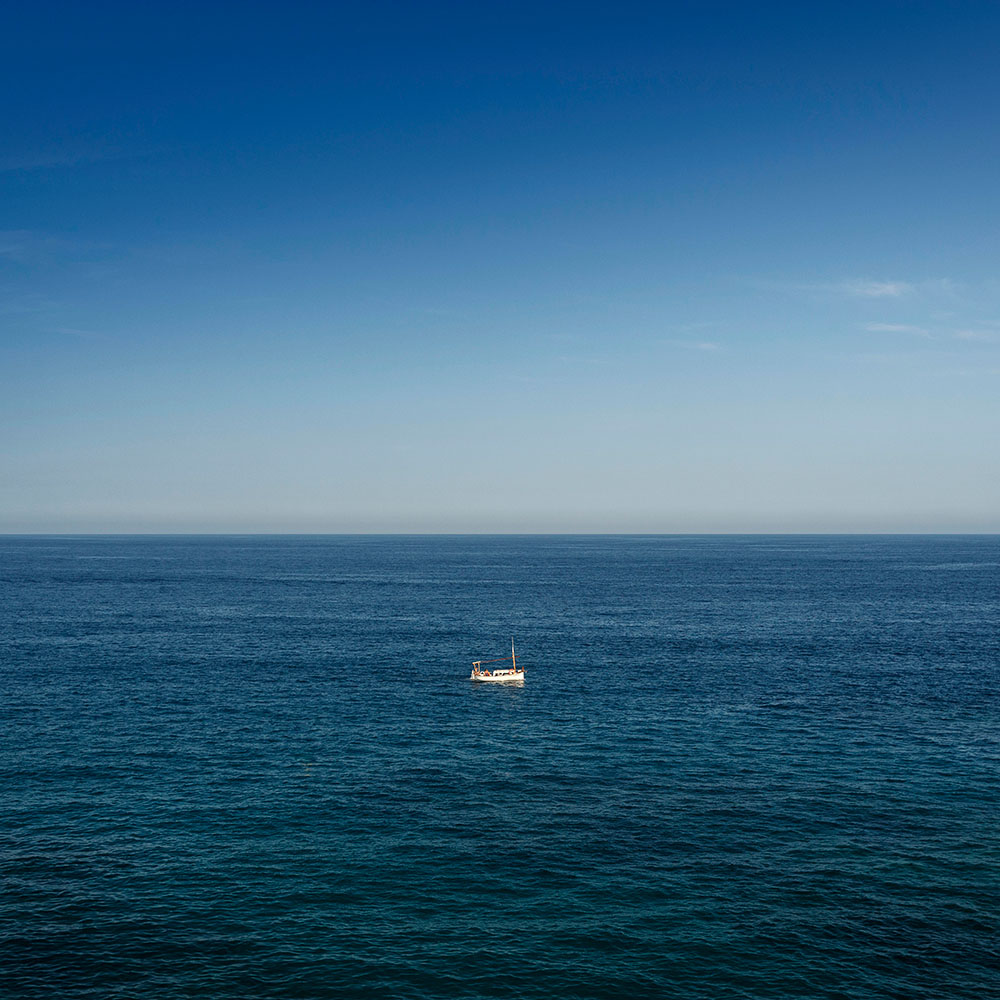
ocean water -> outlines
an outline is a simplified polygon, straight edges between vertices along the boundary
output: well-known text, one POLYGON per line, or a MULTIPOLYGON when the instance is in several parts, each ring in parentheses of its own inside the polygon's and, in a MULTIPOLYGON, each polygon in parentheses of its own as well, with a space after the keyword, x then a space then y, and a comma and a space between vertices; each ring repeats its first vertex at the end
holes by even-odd
POLYGON ((1000 537, 6 537, 0 540, 0 992, 9 998, 564 998, 986 998, 1000 995, 1000 537), (527 676, 523 688, 472 686, 471 660, 504 655, 513 633, 527 676))

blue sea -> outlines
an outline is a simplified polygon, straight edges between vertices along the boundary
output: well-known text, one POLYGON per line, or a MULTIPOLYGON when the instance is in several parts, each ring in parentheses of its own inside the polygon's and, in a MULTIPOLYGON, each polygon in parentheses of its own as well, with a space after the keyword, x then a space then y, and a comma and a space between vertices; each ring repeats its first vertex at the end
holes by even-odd
POLYGON ((565 537, 102 537, 0 537, 0 994, 5 998, 755 998, 987 998, 1000 996, 1000 536, 981 537, 565 537), (513 634, 527 675, 523 688, 469 684, 471 660, 505 655, 513 634))

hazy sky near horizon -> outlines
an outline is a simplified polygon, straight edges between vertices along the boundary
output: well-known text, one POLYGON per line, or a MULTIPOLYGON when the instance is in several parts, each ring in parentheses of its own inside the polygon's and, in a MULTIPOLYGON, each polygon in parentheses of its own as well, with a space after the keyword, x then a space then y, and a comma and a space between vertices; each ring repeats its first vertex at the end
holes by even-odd
POLYGON ((52 4, 44 1, 7 10, 0 47, 0 421, 0 531, 1000 531, 1000 68, 1000 6, 994 3, 354 4, 52 4))

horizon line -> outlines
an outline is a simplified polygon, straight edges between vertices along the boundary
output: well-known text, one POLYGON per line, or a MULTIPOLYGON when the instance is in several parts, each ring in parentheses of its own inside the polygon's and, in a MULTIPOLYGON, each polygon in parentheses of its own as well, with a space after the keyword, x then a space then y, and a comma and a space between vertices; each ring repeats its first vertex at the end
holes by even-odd
POLYGON ((771 537, 986 537, 1000 536, 1000 530, 880 531, 846 530, 808 531, 801 530, 774 531, 740 531, 519 531, 480 531, 476 532, 424 531, 304 531, 98 531, 0 532, 0 538, 157 538, 224 537, 240 538, 255 537, 323 538, 338 537, 412 537, 512 537, 771 537))

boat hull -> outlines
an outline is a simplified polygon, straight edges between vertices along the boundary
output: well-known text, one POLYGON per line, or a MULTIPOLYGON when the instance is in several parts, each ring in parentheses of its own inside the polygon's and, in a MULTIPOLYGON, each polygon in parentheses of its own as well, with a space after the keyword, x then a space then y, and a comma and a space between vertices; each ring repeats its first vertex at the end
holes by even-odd
POLYGON ((506 672, 493 672, 487 675, 483 673, 474 673, 470 675, 470 680, 479 683, 523 683, 524 679, 524 671, 508 671, 506 672))

